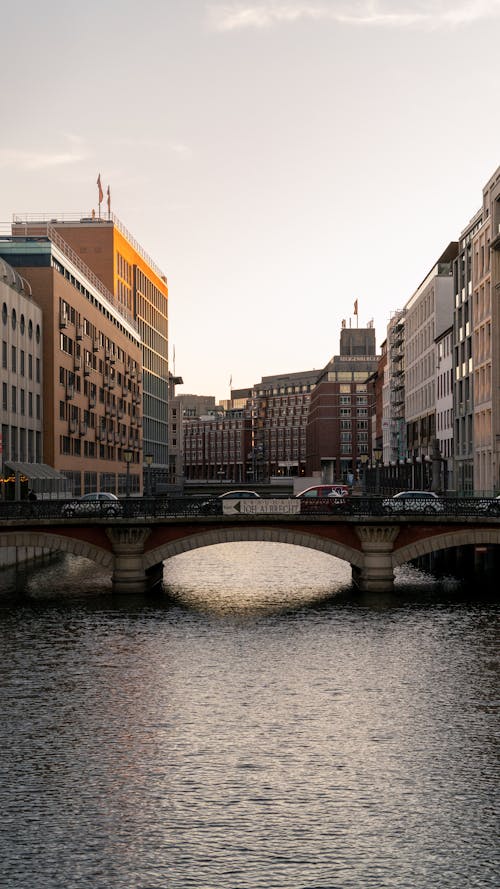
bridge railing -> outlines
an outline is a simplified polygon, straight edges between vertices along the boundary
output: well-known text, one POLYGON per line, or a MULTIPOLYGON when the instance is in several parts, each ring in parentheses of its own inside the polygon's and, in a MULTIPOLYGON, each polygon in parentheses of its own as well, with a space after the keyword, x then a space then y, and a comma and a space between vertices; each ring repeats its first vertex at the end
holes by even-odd
MULTIPOLYGON (((135 519, 141 521, 175 517, 196 517, 223 516, 225 502, 217 498, 188 496, 184 497, 144 498, 127 498, 117 501, 92 501, 83 503, 78 500, 0 501, 0 522, 7 522, 17 520, 65 520, 72 521, 92 519, 107 520, 135 519)), ((483 518, 500 517, 500 499, 479 497, 457 498, 442 498, 438 502, 424 501, 394 505, 390 498, 371 496, 343 498, 301 499, 299 514, 291 508, 287 519, 337 517, 357 516, 362 517, 434 516, 444 518, 451 517, 470 517, 483 518)), ((286 515, 286 498, 280 498, 279 502, 282 507, 279 511, 270 503, 266 509, 266 499, 241 501, 240 516, 250 516, 252 511, 261 515, 286 515)), ((295 509, 298 501, 291 497, 290 501, 295 509)))

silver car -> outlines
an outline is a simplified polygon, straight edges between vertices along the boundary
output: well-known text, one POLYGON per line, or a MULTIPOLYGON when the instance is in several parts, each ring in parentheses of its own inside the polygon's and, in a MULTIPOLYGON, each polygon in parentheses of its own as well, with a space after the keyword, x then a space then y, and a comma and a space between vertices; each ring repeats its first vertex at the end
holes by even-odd
POLYGON ((444 512, 444 505, 441 499, 434 492, 428 491, 401 491, 392 497, 383 501, 382 504, 384 511, 389 512, 421 513, 428 514, 434 514, 444 512))
POLYGON ((70 501, 63 506, 62 514, 67 517, 87 516, 91 515, 100 516, 115 516, 122 515, 123 509, 118 497, 114 494, 110 492, 95 492, 86 494, 75 500, 70 501))

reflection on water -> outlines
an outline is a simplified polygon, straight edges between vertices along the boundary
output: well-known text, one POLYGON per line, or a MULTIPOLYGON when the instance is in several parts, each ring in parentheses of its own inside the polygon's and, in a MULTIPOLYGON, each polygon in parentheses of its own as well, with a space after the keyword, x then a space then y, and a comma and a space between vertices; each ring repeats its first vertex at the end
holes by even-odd
POLYGON ((0 886, 4 889, 352 889, 491 889, 497 885, 497 660, 496 605, 476 593, 402 568, 394 596, 360 596, 351 589, 349 567, 327 555, 282 544, 223 544, 176 557, 165 565, 165 594, 157 598, 112 598, 109 579, 84 560, 66 558, 24 578, 24 598, 4 598, 0 611, 0 808, 0 886))

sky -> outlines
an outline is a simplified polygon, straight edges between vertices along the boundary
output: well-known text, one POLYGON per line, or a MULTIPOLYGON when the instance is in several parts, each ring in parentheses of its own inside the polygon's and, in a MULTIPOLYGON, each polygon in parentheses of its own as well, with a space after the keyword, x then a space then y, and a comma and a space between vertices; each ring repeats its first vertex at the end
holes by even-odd
POLYGON ((97 206, 97 174, 111 191, 112 210, 166 274, 169 286, 169 364, 185 382, 177 391, 229 398, 229 388, 249 387, 266 375, 322 368, 338 350, 341 325, 373 323, 379 347, 391 314, 401 309, 451 240, 455 240, 482 203, 482 188, 500 164, 500 117, 498 113, 500 0, 217 0, 69 0, 27 1, 2 8, 2 79, 0 161, 0 219, 3 231, 14 213, 88 213, 97 206))

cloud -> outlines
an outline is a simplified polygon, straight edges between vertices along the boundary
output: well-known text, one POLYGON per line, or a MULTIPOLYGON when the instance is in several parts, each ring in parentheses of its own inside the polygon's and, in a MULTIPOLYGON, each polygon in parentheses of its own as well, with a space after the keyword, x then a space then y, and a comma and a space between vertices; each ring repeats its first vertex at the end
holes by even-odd
POLYGON ((0 149, 0 167, 32 171, 40 170, 77 163, 85 159, 84 154, 73 152, 42 152, 11 149, 0 149))
POLYGON ((226 32, 247 28, 268 28, 274 25, 294 23, 300 21, 325 21, 343 25, 362 27, 411 28, 434 29, 445 27, 463 26, 500 17, 500 0, 349 0, 332 0, 328 2, 316 2, 304 0, 261 0, 257 2, 244 2, 238 0, 232 3, 211 3, 208 8, 210 25, 214 30, 226 32))

